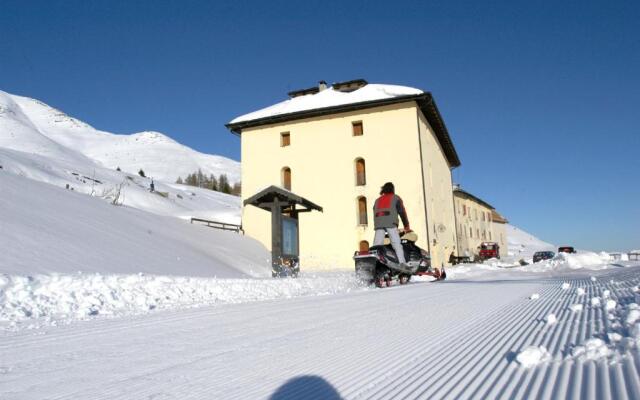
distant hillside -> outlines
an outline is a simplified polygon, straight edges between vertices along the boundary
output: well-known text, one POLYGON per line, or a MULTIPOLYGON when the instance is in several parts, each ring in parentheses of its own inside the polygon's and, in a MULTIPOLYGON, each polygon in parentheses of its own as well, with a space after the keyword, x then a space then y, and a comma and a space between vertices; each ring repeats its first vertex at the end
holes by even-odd
POLYGON ((506 232, 509 250, 509 256, 517 260, 522 258, 526 259, 530 259, 536 251, 555 251, 556 247, 555 245, 545 242, 534 236, 512 225, 508 224, 506 226, 506 232))
POLYGON ((185 177, 199 168, 206 174, 226 174, 232 183, 239 179, 239 163, 226 158, 199 153, 159 133, 145 132, 132 135, 118 135, 96 130, 88 125, 36 100, 0 92, 0 173, 12 173, 23 178, 47 183, 62 188, 100 198, 107 201, 148 211, 157 214, 184 218, 195 217, 240 224, 240 201, 238 197, 174 183, 178 176, 185 177), (151 192, 151 177, 155 179, 155 191, 151 192), (142 168, 145 172, 146 178, 140 176, 136 173, 142 168))
POLYGON ((102 166, 112 169, 119 167, 125 172, 136 173, 142 168, 146 175, 160 181, 174 183, 179 176, 183 178, 199 169, 206 175, 215 175, 226 174, 232 184, 240 181, 240 164, 236 161, 220 156, 201 153, 179 143, 159 132, 142 132, 129 135, 120 135, 98 130, 89 125, 37 100, 0 91, 0 147, 36 154, 60 160, 85 162, 89 159, 102 166))

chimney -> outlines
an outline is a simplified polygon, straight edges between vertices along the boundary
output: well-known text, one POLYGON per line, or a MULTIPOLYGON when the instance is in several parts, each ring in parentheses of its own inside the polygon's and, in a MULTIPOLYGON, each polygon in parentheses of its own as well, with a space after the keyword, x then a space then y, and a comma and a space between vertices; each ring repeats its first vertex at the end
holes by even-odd
POLYGON ((327 84, 324 80, 320 80, 322 81, 319 81, 318 88, 319 92, 323 91, 323 90, 327 89, 327 84))

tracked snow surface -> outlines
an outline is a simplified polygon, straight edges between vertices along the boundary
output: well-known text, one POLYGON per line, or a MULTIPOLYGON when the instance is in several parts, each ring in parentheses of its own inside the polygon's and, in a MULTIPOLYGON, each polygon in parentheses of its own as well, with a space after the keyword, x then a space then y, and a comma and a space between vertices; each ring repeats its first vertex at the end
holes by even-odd
POLYGON ((257 242, 233 233, 221 232, 126 207, 116 207, 95 198, 0 171, 0 251, 0 399, 154 399, 169 398, 192 399, 388 399, 475 399, 640 399, 638 346, 640 342, 640 264, 632 261, 579 265, 580 259, 568 254, 539 265, 505 268, 497 265, 475 266, 481 272, 449 268, 450 280, 434 283, 417 279, 408 285, 377 289, 361 285, 350 273, 306 273, 299 279, 273 280, 268 277, 268 254, 257 242))

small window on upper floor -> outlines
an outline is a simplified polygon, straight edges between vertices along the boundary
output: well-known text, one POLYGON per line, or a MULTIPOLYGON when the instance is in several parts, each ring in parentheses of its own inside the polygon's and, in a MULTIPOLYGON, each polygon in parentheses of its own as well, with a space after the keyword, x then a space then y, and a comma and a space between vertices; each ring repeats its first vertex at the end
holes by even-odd
POLYGON ((353 136, 362 136, 363 134, 363 125, 362 121, 354 121, 356 122, 352 122, 352 128, 353 136))
POLYGON ((290 132, 282 132, 281 135, 281 147, 291 146, 290 145, 290 132))

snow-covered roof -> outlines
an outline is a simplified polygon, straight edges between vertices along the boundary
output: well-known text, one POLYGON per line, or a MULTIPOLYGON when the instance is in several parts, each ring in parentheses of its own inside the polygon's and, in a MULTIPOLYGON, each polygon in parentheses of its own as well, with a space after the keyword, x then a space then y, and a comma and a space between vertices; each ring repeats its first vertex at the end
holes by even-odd
MULTIPOLYGON (((476 196, 465 190, 464 190, 458 186, 453 189, 454 194, 458 193, 459 194, 463 195, 465 197, 469 198, 486 207, 492 210, 495 210, 495 207, 494 207, 490 204, 476 196)), ((496 214, 498 214, 497 211, 496 214)))
POLYGON ((442 146, 451 167, 456 167, 461 164, 446 127, 433 98, 430 93, 412 87, 384 84, 367 84, 365 80, 349 81, 364 85, 354 90, 339 90, 340 83, 322 90, 309 89, 291 92, 296 95, 289 99, 273 105, 235 118, 225 126, 234 133, 241 134, 242 130, 247 128, 311 117, 398 103, 406 101, 415 101, 429 122, 442 146))
POLYGON ((317 93, 295 97, 262 109, 246 114, 240 116, 230 121, 230 124, 251 121, 268 117, 290 114, 302 111, 314 110, 343 105, 362 103, 370 101, 396 98, 399 97, 424 94, 422 90, 414 88, 403 86, 383 84, 368 84, 352 92, 343 92, 330 87, 317 93))

